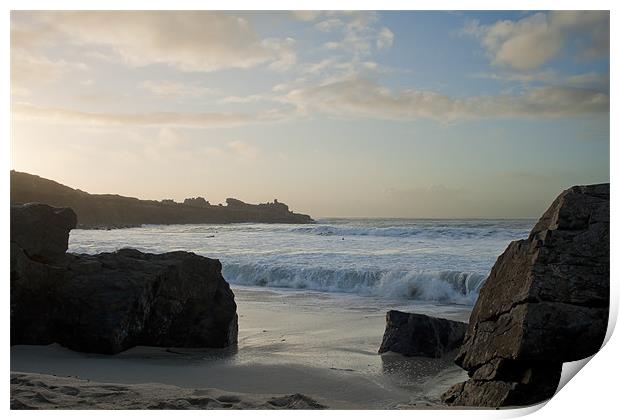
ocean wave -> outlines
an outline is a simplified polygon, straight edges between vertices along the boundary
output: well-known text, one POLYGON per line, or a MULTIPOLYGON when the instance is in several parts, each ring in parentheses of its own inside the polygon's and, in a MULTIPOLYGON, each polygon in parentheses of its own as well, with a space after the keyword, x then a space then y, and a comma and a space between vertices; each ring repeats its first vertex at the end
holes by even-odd
POLYGON ((501 229, 493 227, 477 228, 447 227, 400 226, 386 227, 352 226, 322 225, 317 223, 317 225, 298 227, 292 229, 292 231, 297 233, 318 235, 325 236, 367 236, 390 237, 414 237, 418 236, 428 238, 466 239, 488 237, 501 237, 512 238, 516 236, 527 236, 527 230, 521 229, 501 229))
POLYGON ((311 267, 294 267, 252 264, 233 264, 223 265, 223 275, 232 284, 284 288, 305 289, 328 292, 344 292, 367 296, 398 298, 473 305, 477 297, 480 288, 486 278, 485 274, 454 271, 420 272, 403 270, 375 271, 371 270, 335 269, 311 267))

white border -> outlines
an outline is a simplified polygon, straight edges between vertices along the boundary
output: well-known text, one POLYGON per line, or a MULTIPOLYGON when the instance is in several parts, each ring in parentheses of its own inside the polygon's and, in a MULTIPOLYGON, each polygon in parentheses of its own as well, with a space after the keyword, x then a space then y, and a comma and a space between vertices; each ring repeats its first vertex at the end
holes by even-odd
MULTIPOLYGON (((101 9, 163 9, 276 10, 304 9, 347 10, 458 10, 466 8, 470 10, 537 10, 568 9, 611 9, 611 61, 613 70, 618 48, 614 5, 618 2, 597 0, 581 1, 554 0, 534 1, 485 1, 475 0, 464 2, 441 0, 429 2, 398 0, 371 1, 367 0, 314 0, 298 0, 294 2, 281 0, 246 1, 152 0, 129 1, 115 0, 58 0, 54 1, 34 0, 10 0, 2 2, 5 9, 2 17, 2 50, 5 63, 2 67, 4 100, 2 104, 2 114, 5 130, 4 151, 0 156, 4 171, 0 183, 2 194, 6 199, 0 211, 2 215, 0 223, 5 240, 1 242, 4 289, 3 300, 5 312, 1 319, 3 338, 2 349, 6 370, 5 380, 0 383, 4 397, 2 401, 4 410, 9 410, 9 310, 10 304, 9 289, 9 245, 7 240, 9 225, 9 171, 10 167, 9 72, 9 52, 10 10, 63 9, 96 10, 101 9)), ((492 411, 417 411, 330 411, 319 414, 330 418, 341 417, 373 418, 377 416, 393 418, 438 419, 456 418, 463 419, 510 418, 532 413, 532 418, 610 418, 617 409, 616 405, 619 373, 617 356, 620 352, 618 337, 612 337, 605 346, 579 373, 578 378, 567 383, 556 396, 545 405, 527 409, 492 411)), ((87 415, 96 418, 107 418, 110 414, 122 417, 162 418, 172 415, 192 417, 228 418, 232 416, 242 418, 285 417, 292 416, 310 419, 316 416, 317 412, 208 412, 168 412, 152 410, 151 411, 123 412, 89 411, 87 415)), ((612 240, 612 260, 611 273, 612 285, 611 318, 610 332, 617 318, 618 308, 617 265, 614 260, 618 255, 617 241, 612 240)), ((28 412, 10 412, 10 416, 28 418, 43 415, 47 417, 62 419, 80 417, 87 413, 60 411, 47 411, 42 413, 28 412)), ((611 179, 616 179, 618 163, 616 145, 610 141, 611 179)), ((617 190, 612 182, 612 214, 617 208, 617 190)), ((616 98, 618 84, 615 77, 611 77, 611 97, 616 98)), ((575 362, 566 366, 565 373, 578 369, 581 363, 575 362)), ((611 120, 616 120, 615 100, 611 101, 611 120)), ((616 223, 612 223, 612 238, 618 238, 618 228, 616 223)), ((617 131, 612 123, 609 137, 614 138, 617 131)))

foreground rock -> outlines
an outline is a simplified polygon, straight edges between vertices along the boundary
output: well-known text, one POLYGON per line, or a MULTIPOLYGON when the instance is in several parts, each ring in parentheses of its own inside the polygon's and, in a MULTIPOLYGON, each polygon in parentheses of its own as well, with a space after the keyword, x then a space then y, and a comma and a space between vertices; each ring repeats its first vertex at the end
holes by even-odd
POLYGON ((237 343, 237 323, 236 306, 233 293, 221 274, 220 261, 181 251, 155 255, 129 249, 94 255, 59 254, 61 242, 66 252, 69 230, 64 221, 76 219, 67 216, 71 209, 57 209, 40 204, 11 207, 11 344, 50 344, 55 342, 77 351, 115 354, 137 345, 183 347, 224 347, 237 343), (21 221, 31 220, 31 214, 50 216, 47 221, 49 228, 36 230, 21 221), (35 245, 43 240, 55 245, 52 252, 35 245), (44 249, 33 254, 33 249, 44 249))
POLYGON ((38 374, 11 372, 11 394, 10 405, 11 409, 320 409, 328 408, 303 394, 281 395, 277 396, 238 394, 212 389, 191 389, 161 384, 110 384, 93 382, 80 379, 38 374))
POLYGON ((467 370, 470 378, 467 382, 456 385, 443 395, 444 401, 453 405, 498 407, 502 406, 534 404, 552 397, 557 387, 563 362, 578 360, 590 356, 599 350, 605 337, 609 310, 609 184, 573 187, 563 192, 543 215, 526 240, 512 242, 496 262, 481 291, 471 316, 468 330, 456 363, 467 370))
POLYGON ((386 316, 386 327, 379 353, 384 353, 390 351, 409 357, 416 356, 439 358, 449 352, 457 349, 461 344, 467 328, 467 324, 459 322, 412 313, 390 310, 386 316))

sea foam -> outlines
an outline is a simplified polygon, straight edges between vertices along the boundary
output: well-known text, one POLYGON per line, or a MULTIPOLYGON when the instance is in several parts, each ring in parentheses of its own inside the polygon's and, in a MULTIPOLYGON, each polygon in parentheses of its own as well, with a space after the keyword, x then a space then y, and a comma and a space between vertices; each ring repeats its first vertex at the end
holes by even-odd
POLYGON ((300 225, 259 224, 195 225, 146 225, 140 228, 93 231, 75 229, 70 233, 69 252, 97 253, 131 246, 145 252, 159 253, 177 250, 185 250, 222 261, 224 278, 232 284, 292 290, 297 289, 421 301, 465 304, 470 305, 474 303, 480 288, 497 258, 512 240, 526 238, 535 220, 467 220, 389 219, 319 219, 316 224, 300 225))
POLYGON ((225 264, 223 268, 224 277, 232 284, 283 288, 304 289, 327 292, 335 292, 354 293, 359 295, 432 301, 444 303, 473 304, 480 288, 486 278, 484 274, 467 272, 451 271, 421 272, 401 270, 340 270, 316 267, 303 268, 255 264, 225 264))

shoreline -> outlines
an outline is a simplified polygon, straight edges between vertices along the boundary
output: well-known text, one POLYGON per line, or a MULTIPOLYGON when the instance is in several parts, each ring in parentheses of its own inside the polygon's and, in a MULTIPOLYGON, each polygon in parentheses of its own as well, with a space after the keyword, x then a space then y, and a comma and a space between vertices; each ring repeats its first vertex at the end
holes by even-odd
MULTIPOLYGON (((73 352, 57 345, 43 346, 11 346, 11 371, 75 377, 103 383, 134 384, 156 383, 188 389, 212 388, 236 394, 277 395, 302 394, 332 409, 426 408, 440 406, 439 396, 448 387, 464 379, 464 372, 453 363, 453 353, 440 359, 408 358, 395 354, 377 355, 385 326, 385 302, 352 296, 336 296, 319 292, 285 291, 233 286, 238 306, 239 322, 239 341, 236 348, 222 349, 173 349, 149 347, 136 347, 114 356, 73 352)), ((417 306, 418 311, 459 320, 469 313, 463 308, 403 301, 403 308, 417 306)))

